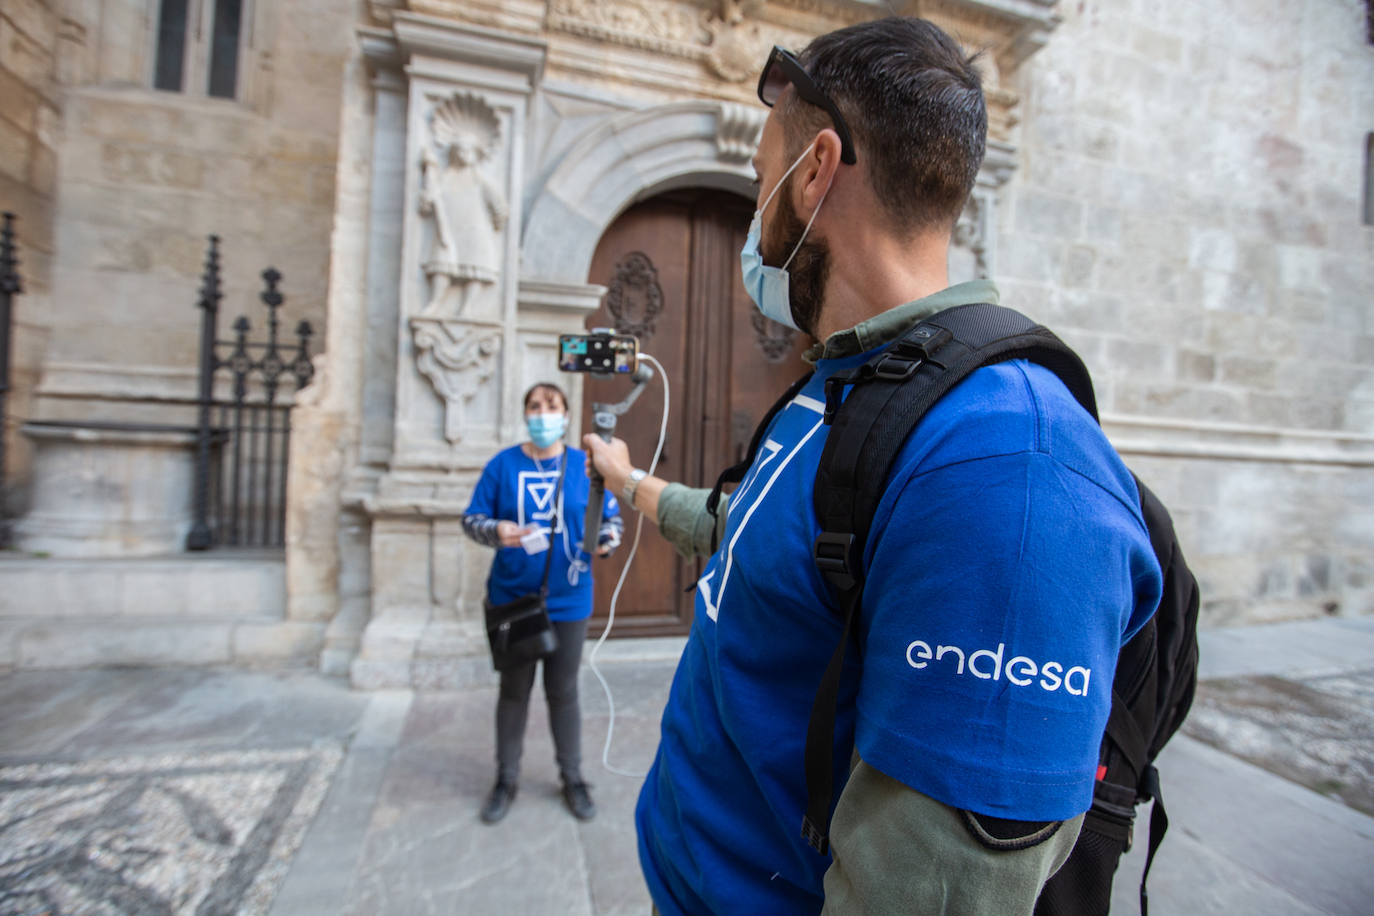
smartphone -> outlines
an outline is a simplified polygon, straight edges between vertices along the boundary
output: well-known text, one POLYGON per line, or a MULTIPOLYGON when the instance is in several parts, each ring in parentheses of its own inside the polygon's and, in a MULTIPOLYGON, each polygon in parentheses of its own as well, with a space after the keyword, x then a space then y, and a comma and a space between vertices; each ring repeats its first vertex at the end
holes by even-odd
POLYGON ((610 375, 617 374, 633 374, 638 367, 638 339, 631 335, 617 335, 606 332, 594 332, 589 334, 564 334, 559 336, 559 370, 566 372, 587 372, 610 375))

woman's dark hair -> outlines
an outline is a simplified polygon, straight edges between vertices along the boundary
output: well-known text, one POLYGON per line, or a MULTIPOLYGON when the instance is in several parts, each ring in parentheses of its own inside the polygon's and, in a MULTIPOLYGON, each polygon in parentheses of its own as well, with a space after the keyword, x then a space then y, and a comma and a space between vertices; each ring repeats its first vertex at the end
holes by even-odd
POLYGON ((536 392, 542 389, 552 391, 558 395, 562 403, 565 412, 569 409, 567 396, 561 387, 554 383, 548 382, 538 382, 530 387, 526 392, 523 399, 523 409, 528 409, 529 405, 530 399, 536 392))
MULTIPOLYGON (((811 77, 840 109, 854 137, 859 168, 863 168, 891 224, 901 232, 953 227, 974 185, 986 149, 987 115, 981 79, 974 65, 978 55, 966 55, 955 40, 928 20, 903 17, 889 17, 844 28, 816 38, 799 56, 811 77)), ((831 124, 827 114, 790 93, 782 116, 790 157, 796 156, 817 131, 831 124)))

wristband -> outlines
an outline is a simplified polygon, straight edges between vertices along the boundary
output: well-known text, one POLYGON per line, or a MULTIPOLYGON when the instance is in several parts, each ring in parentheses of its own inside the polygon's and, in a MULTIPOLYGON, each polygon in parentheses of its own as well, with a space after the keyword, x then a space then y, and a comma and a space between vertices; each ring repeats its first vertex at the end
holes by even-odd
POLYGON ((647 472, 641 469, 632 469, 625 482, 622 489, 622 494, 623 500, 630 508, 634 508, 634 498, 639 484, 644 478, 648 476, 647 472))

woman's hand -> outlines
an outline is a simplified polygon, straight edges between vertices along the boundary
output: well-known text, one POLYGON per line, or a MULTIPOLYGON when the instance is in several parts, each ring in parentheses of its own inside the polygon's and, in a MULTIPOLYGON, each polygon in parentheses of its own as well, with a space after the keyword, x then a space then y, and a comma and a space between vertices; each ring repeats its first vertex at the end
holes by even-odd
POLYGON ((502 547, 521 547, 521 538, 532 531, 536 530, 537 526, 531 525, 521 526, 511 520, 500 520, 497 526, 497 532, 502 547))

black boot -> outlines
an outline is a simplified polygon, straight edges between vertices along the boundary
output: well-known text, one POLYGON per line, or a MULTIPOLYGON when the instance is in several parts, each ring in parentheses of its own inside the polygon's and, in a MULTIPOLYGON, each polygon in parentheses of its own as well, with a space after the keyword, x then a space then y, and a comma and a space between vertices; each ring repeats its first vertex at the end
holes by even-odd
POLYGON ((494 824, 504 818, 517 793, 517 785, 498 780, 487 799, 480 812, 480 817, 483 822, 489 824, 494 824))
POLYGON ((590 796, 589 787, 585 782, 578 779, 570 781, 565 780, 563 787, 563 797, 569 809, 575 817, 582 821, 589 821, 596 816, 596 807, 590 796))

